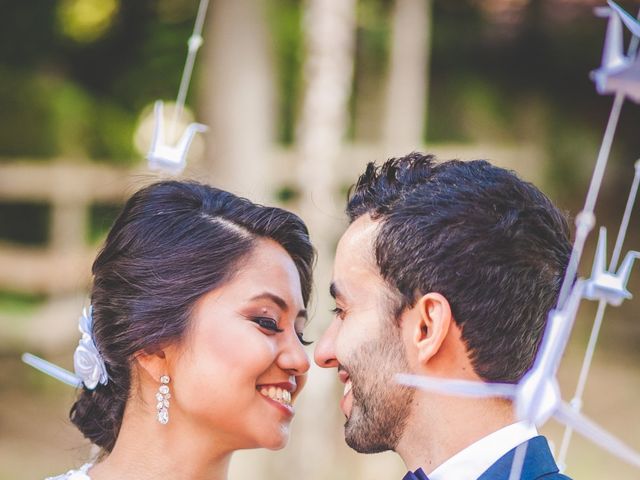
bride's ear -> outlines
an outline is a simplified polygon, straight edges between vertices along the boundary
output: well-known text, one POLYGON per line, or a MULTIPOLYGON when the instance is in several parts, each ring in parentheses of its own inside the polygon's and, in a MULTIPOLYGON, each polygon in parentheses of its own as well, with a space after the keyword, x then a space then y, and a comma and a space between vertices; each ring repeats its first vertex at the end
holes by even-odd
POLYGON ((449 303, 445 297, 438 293, 432 292, 422 296, 416 303, 416 307, 420 317, 413 333, 413 340, 418 352, 418 360, 422 365, 426 365, 432 357, 436 355, 440 350, 444 341, 448 334, 451 327, 452 315, 449 303))
POLYGON ((151 380, 156 382, 159 381, 160 377, 168 374, 168 362, 167 355, 164 349, 159 349, 152 352, 144 351, 137 352, 134 357, 138 366, 139 374, 142 376, 148 376, 147 380, 151 380))

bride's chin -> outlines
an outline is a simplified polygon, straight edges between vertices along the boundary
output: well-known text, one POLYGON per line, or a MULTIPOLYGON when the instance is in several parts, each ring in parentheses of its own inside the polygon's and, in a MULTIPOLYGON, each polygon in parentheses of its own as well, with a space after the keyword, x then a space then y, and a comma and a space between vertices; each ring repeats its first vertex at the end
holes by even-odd
POLYGON ((288 438, 285 440, 275 444, 266 446, 263 448, 267 448, 268 450, 275 451, 280 450, 287 446, 288 442, 288 438))
POLYGON ((287 446, 289 439, 289 432, 279 432, 279 435, 277 434, 267 439, 263 439, 261 447, 270 450, 275 451, 280 450, 287 446))

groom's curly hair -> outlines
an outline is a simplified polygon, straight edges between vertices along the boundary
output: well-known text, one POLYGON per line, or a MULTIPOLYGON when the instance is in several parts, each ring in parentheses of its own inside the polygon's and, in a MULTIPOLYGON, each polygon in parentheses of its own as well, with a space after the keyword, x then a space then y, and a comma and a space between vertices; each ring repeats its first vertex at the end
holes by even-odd
POLYGON ((375 256, 381 275, 398 295, 397 305, 392 305, 396 320, 405 308, 413 306, 420 296, 429 292, 438 292, 447 298, 476 372, 484 381, 517 382, 531 366, 538 348, 549 310, 555 306, 570 254, 569 227, 565 215, 535 186, 518 178, 515 173, 479 160, 466 162, 455 160, 437 163, 434 156, 413 153, 401 158, 392 158, 379 167, 371 162, 350 193, 346 212, 352 222, 364 214, 381 223, 375 242, 375 256))

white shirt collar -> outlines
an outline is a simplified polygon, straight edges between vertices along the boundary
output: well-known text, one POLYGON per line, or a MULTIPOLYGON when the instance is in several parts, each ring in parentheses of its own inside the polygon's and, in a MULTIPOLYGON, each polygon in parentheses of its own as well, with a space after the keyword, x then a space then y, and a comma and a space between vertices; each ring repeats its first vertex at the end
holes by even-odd
POLYGON ((428 474, 429 480, 448 480, 452 479, 467 480, 476 479, 498 460, 512 449, 538 435, 537 429, 526 422, 517 422, 501 429, 477 441, 450 458, 432 472, 428 474))

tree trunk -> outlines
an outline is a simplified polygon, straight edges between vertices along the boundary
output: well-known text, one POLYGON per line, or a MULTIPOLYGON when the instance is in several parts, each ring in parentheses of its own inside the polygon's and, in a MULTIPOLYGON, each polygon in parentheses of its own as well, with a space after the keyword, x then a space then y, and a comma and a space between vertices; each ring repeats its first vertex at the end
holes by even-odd
POLYGON ((204 119, 211 128, 207 136, 206 177, 215 185, 246 196, 255 201, 265 202, 271 200, 271 189, 274 173, 270 167, 270 157, 275 141, 275 82, 269 34, 265 18, 266 5, 263 1, 245 0, 214 0, 208 16, 208 27, 204 35, 206 42, 204 52, 205 74, 208 81, 203 83, 204 119))
MULTIPOLYGON (((327 291, 330 282, 335 243, 345 224, 343 199, 338 197, 339 189, 336 172, 339 167, 338 162, 347 129, 349 116, 349 100, 352 88, 356 23, 356 0, 307 0, 304 21, 306 56, 304 70, 306 86, 301 118, 298 127, 299 170, 298 177, 302 192, 301 213, 308 225, 319 256, 315 276, 317 306, 313 310, 326 313, 331 308, 327 291)), ((339 384, 334 370, 329 371, 313 368, 313 381, 308 383, 305 397, 314 399, 314 405, 327 405, 322 410, 323 419, 318 417, 317 410, 312 404, 301 405, 298 423, 299 433, 296 439, 296 446, 301 452, 314 451, 313 455, 305 455, 298 468, 306 478, 336 478, 336 455, 341 449, 330 441, 341 428, 341 417, 337 403, 339 384)), ((329 314, 319 317, 313 336, 317 337, 327 325, 329 314)))
POLYGON ((392 155, 401 155, 419 149, 423 145, 428 91, 428 69, 430 53, 431 21, 432 0, 396 0, 393 16, 392 45, 386 99, 386 114, 384 118, 383 135, 385 146, 392 155))

